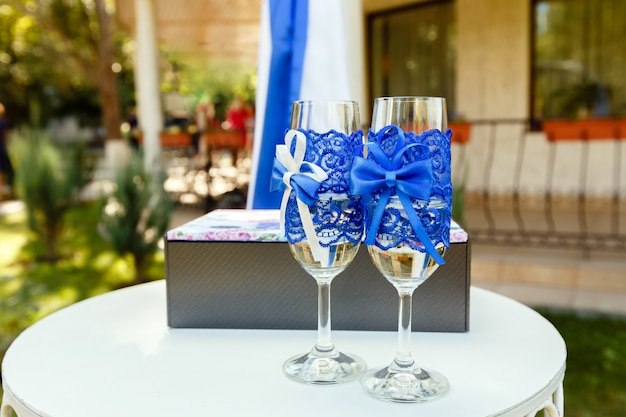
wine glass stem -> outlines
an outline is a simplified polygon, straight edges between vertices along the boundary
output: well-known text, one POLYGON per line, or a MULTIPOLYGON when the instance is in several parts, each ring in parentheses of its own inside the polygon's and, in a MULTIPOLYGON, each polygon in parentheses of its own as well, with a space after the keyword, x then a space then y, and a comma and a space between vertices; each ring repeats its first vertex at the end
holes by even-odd
POLYGON ((399 370, 405 370, 411 368, 414 364, 411 348, 411 332, 412 310, 412 296, 414 289, 409 290, 403 289, 399 289, 399 306, 398 329, 398 350, 393 365, 399 370))
POLYGON ((334 348, 331 337, 331 319, 330 296, 330 292, 331 280, 318 280, 318 328, 317 341, 315 347, 316 350, 320 352, 331 352, 334 348))

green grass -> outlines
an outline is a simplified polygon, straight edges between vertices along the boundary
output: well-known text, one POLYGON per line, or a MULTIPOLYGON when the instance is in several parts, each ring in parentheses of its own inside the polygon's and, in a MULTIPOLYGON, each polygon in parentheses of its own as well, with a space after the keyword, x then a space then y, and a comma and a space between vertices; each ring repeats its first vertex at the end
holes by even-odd
MULTIPOLYGON (((36 261, 43 253, 43 248, 27 230, 24 214, 20 213, 0 217, 0 240, 2 248, 0 252, 0 361, 10 344, 21 331, 44 316, 72 303, 130 284, 133 279, 130 259, 121 258, 113 252, 107 242, 97 232, 98 208, 94 203, 71 210, 61 242, 62 260, 53 265, 36 261)), ((540 313, 553 323, 563 336, 568 348, 567 370, 565 380, 565 415, 571 417, 601 417, 626 416, 626 318, 584 314, 568 311, 541 309, 540 313)), ((164 278, 164 259, 161 251, 156 257, 149 272, 153 279, 164 278)))
POLYGON ((564 384, 565 400, 565 415, 572 417, 613 417, 626 416, 626 318, 586 314, 567 311, 559 311, 540 309, 540 313, 555 325, 565 340, 568 352, 567 366, 564 384))
MULTIPOLYGON (((53 264, 38 261, 44 253, 42 243, 37 241, 32 233, 28 230, 24 213, 18 213, 0 217, 0 241, 2 245, 0 256, 0 360, 12 341, 22 330, 43 317, 61 308, 86 298, 107 292, 130 284, 133 280, 132 259, 118 256, 98 233, 99 208, 94 202, 71 210, 67 217, 60 245, 61 260, 53 264)), ((149 273, 150 279, 164 278, 164 257, 161 251, 153 260, 149 273)))

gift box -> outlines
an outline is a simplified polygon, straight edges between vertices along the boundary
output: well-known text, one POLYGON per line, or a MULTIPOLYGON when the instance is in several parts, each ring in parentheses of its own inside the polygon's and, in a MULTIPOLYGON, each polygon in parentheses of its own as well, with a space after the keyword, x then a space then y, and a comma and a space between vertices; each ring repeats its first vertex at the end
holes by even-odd
MULTIPOLYGON (((317 329, 317 288, 315 280, 303 270, 293 257, 286 241, 279 230, 279 210, 235 210, 213 211, 167 232, 165 242, 165 254, 168 325, 175 328, 317 329)), ((450 236, 450 246, 445 255, 446 264, 439 267, 431 277, 415 291, 413 298, 413 314, 412 327, 414 331, 465 332, 469 327, 470 243, 467 233, 452 221, 450 236)), ((340 330, 360 330, 397 331, 398 295, 396 289, 383 277, 372 263, 366 247, 362 244, 356 257, 346 270, 333 280, 331 290, 332 328, 340 330)))

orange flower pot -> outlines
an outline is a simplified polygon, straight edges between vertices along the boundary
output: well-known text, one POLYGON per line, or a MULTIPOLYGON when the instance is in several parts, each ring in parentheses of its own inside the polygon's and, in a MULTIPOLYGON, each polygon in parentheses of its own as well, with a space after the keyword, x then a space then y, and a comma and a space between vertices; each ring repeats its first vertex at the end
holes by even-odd
POLYGON ((547 120, 543 122, 542 129, 546 134, 549 141, 568 140, 587 140, 610 139, 622 139, 626 137, 626 120, 620 119, 586 119, 584 120, 547 120))
POLYGON ((448 126, 452 131, 452 143, 464 144, 469 142, 471 130, 471 123, 467 122, 449 122, 448 126))

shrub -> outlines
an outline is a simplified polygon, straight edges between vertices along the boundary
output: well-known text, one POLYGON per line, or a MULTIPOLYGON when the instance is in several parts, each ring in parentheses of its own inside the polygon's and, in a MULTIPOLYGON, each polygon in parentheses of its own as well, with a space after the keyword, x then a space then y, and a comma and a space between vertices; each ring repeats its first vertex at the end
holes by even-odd
POLYGON ((117 172, 113 192, 102 200, 103 208, 100 223, 100 229, 105 238, 110 242, 114 250, 122 256, 129 254, 133 257, 135 273, 135 283, 148 281, 145 275, 150 257, 158 250, 159 241, 166 231, 173 208, 173 202, 164 189, 162 178, 155 178, 144 169, 142 154, 134 153, 127 164, 117 172))
POLYGON ((45 243, 46 255, 42 258, 49 262, 56 262, 60 257, 58 246, 66 214, 70 208, 78 203, 80 190, 91 180, 92 166, 87 161, 83 146, 79 144, 67 145, 63 148, 54 144, 51 140, 40 132, 30 131, 22 131, 14 134, 10 143, 11 152, 15 162, 15 185, 18 198, 23 201, 26 207, 28 227, 45 243))

